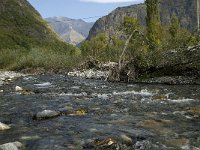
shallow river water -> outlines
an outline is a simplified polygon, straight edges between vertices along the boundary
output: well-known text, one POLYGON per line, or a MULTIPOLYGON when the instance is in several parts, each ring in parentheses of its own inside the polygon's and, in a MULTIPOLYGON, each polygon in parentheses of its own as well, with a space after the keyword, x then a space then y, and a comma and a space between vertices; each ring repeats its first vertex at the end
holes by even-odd
POLYGON ((0 132, 0 144, 16 141, 20 141, 24 145, 23 149, 32 150, 58 150, 75 149, 79 150, 84 149, 94 149, 149 150, 177 150, 181 149, 186 150, 200 150, 200 86, 192 85, 176 85, 172 86, 168 85, 129 84, 121 83, 110 83, 105 81, 101 81, 68 77, 63 75, 49 74, 51 75, 39 75, 22 77, 4 86, 0 86, 0 90, 4 90, 0 94, 0 121, 11 126, 10 130, 0 132), (63 115, 53 118, 45 120, 32 120, 33 115, 44 110, 54 110, 59 111, 63 110, 76 111, 83 111, 84 115, 63 115), (14 90, 16 85, 35 93, 29 94, 20 94, 14 90))

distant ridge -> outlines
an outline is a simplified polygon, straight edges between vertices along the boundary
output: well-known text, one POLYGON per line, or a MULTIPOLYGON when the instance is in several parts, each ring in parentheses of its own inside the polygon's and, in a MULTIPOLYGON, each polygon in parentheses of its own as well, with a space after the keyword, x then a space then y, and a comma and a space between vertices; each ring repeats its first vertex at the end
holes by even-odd
POLYGON ((81 19, 72 19, 65 17, 52 17, 50 18, 46 18, 46 20, 54 30, 54 31, 58 33, 64 41, 71 44, 76 45, 80 43, 84 40, 85 40, 89 33, 89 31, 92 27, 94 23, 88 23, 84 21, 81 19))

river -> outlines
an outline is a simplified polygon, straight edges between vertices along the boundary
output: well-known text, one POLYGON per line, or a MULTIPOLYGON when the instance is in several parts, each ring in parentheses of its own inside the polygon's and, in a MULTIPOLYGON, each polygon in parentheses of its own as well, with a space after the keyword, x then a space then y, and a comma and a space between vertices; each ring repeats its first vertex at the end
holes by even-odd
POLYGON ((0 132, 0 144, 16 141, 20 141, 24 145, 24 149, 31 150, 58 150, 75 149, 79 150, 84 149, 98 149, 147 150, 174 150, 178 149, 191 150, 200 150, 200 86, 196 85, 178 85, 140 84, 110 83, 105 81, 84 79, 55 74, 47 74, 45 75, 33 75, 22 77, 10 83, 0 87, 0 102, 0 121, 11 126, 10 130, 0 132), (64 115, 49 119, 43 120, 32 120, 33 115, 44 110, 54 110, 58 111, 67 110, 73 111, 78 110, 84 112, 83 115, 64 115), (19 86, 35 94, 21 94, 15 91, 15 86, 19 86))

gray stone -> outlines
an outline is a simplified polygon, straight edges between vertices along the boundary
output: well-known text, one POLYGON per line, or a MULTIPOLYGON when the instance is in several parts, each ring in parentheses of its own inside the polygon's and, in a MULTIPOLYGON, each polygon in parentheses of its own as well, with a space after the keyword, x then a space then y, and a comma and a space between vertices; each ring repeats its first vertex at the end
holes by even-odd
POLYGON ((39 120, 51 118, 56 117, 60 115, 60 112, 55 111, 51 110, 45 110, 40 112, 39 112, 32 118, 38 120, 39 120))
POLYGON ((7 144, 0 145, 0 150, 18 150, 18 148, 21 148, 23 146, 22 143, 18 142, 11 142, 9 143, 5 143, 7 144))
POLYGON ((16 86, 15 89, 16 92, 23 91, 23 88, 19 86, 16 86))
POLYGON ((150 141, 144 140, 142 141, 137 141, 135 145, 133 146, 134 150, 151 150, 152 146, 152 143, 150 141))
POLYGON ((5 124, 0 122, 0 131, 2 131, 10 129, 10 127, 9 126, 5 124))
POLYGON ((1 86, 7 81, 5 80, 10 81, 13 79, 16 78, 23 76, 26 76, 24 74, 18 73, 11 71, 0 71, 0 86, 1 86))

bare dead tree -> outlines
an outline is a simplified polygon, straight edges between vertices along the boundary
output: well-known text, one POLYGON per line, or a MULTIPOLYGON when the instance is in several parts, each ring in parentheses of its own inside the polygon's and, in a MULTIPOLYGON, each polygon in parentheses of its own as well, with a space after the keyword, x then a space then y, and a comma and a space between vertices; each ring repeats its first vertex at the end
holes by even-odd
POLYGON ((144 42, 145 42, 150 46, 155 46, 144 34, 143 32, 142 34, 142 32, 138 30, 134 30, 129 36, 125 43, 123 50, 120 56, 118 64, 119 66, 119 70, 121 70, 123 63, 123 58, 129 44, 131 39, 134 35, 135 33, 136 35, 136 33, 144 39, 143 43, 144 42))

